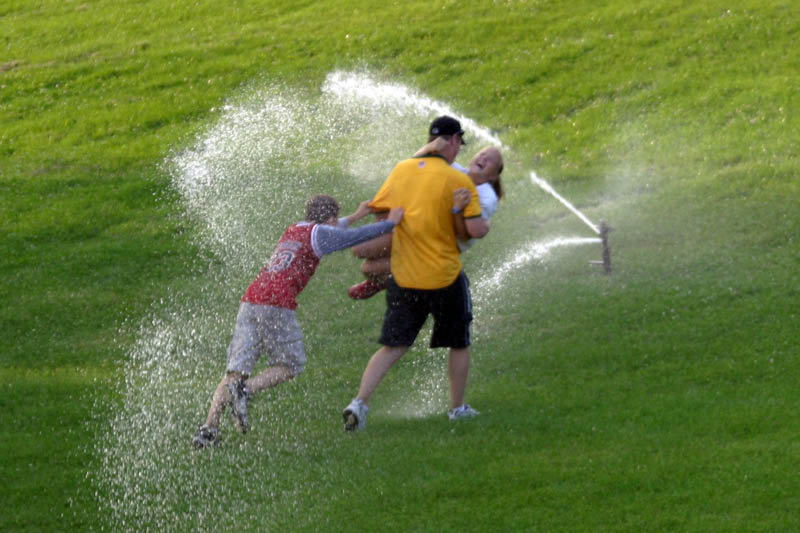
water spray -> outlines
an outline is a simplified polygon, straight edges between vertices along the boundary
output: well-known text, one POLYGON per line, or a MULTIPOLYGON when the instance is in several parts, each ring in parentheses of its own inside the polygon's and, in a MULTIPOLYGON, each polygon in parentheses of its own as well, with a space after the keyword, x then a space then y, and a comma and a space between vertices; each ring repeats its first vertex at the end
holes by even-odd
MULTIPOLYGON (((336 71, 328 74, 322 88, 323 93, 343 101, 361 103, 373 108, 411 109, 423 117, 431 113, 453 116, 461 122, 465 129, 477 138, 498 147, 504 151, 511 151, 510 147, 506 146, 488 129, 479 125, 475 121, 456 112, 445 104, 417 93, 405 85, 378 81, 363 73, 336 71)), ((599 236, 603 246, 603 265, 606 273, 610 273, 610 251, 608 247, 608 226, 598 226, 553 189, 551 185, 531 171, 530 175, 532 182, 553 196, 577 216, 599 236)), ((568 244, 591 242, 596 242, 595 239, 568 240, 568 244)), ((567 241, 559 240, 554 242, 564 245, 567 241)))
POLYGON ((336 71, 328 74, 322 88, 322 92, 343 100, 359 102, 377 109, 412 110, 417 112, 421 116, 426 116, 430 114, 447 115, 457 118, 461 123, 463 127, 477 138, 496 146, 505 151, 510 150, 490 130, 480 125, 473 120, 458 113, 449 106, 445 104, 418 93, 405 85, 379 81, 366 74, 352 72, 336 71))
POLYGON ((601 221, 599 226, 595 225, 591 220, 558 193, 554 189, 548 182, 538 177, 534 171, 530 171, 530 176, 533 183, 537 185, 557 199, 595 232, 600 236, 600 241, 602 245, 602 261, 590 261, 590 264, 603 265, 605 274, 611 274, 611 269, 610 248, 608 244, 608 233, 613 230, 605 221, 601 221))
MULTIPOLYGON (((107 428, 95 441, 101 469, 92 475, 109 530, 199 528, 211 521, 224 531, 257 520, 268 529, 276 529, 326 487, 332 463, 315 461, 328 441, 316 437, 329 397, 309 385, 296 384, 310 415, 285 425, 280 417, 295 401, 292 395, 275 395, 273 408, 259 411, 261 432, 258 439, 231 439, 224 452, 213 457, 219 468, 204 468, 210 464, 187 451, 189 438, 220 372, 219 354, 224 353, 230 332, 230 305, 253 266, 263 260, 261 241, 280 221, 292 220, 297 194, 308 194, 334 170, 371 185, 379 164, 400 159, 419 130, 400 128, 393 137, 403 141, 395 147, 362 126, 382 119, 389 125, 417 123, 435 113, 456 116, 475 139, 510 150, 488 129, 459 114, 446 105, 399 84, 381 82, 361 73, 332 72, 325 81, 320 100, 300 98, 290 89, 271 85, 251 94, 245 103, 226 105, 218 121, 206 130, 192 147, 171 153, 165 164, 185 210, 196 229, 198 247, 213 252, 213 272, 203 274, 201 290, 172 291, 153 304, 152 311, 140 323, 136 341, 128 346, 119 387, 120 401, 112 402, 107 428), (261 472, 256 482, 231 487, 226 481, 231 475, 242 480, 253 471, 261 472), (263 469, 273 455, 280 459, 281 469, 263 469), (262 506, 277 510, 273 516, 263 517, 262 506)), ((555 249, 603 242, 605 264, 610 271, 606 225, 596 226, 573 207, 569 208, 595 232, 591 237, 561 237, 515 246, 512 255, 476 281, 475 297, 487 305, 504 289, 504 278, 532 261, 544 261, 555 249)), ((431 412, 446 393, 444 383, 427 381, 430 372, 420 372, 415 412, 431 412)), ((535 182, 567 205, 545 181, 535 182)))

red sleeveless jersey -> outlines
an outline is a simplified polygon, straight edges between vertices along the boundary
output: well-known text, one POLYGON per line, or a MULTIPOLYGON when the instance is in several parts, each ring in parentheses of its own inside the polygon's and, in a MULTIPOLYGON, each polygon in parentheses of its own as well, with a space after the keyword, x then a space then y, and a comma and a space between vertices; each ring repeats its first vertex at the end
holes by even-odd
POLYGON ((242 298, 243 302, 281 307, 294 310, 297 306, 296 298, 305 287, 315 272, 320 260, 312 248, 311 235, 315 224, 299 223, 289 226, 280 239, 269 262, 261 271, 259 275, 250 285, 242 298))

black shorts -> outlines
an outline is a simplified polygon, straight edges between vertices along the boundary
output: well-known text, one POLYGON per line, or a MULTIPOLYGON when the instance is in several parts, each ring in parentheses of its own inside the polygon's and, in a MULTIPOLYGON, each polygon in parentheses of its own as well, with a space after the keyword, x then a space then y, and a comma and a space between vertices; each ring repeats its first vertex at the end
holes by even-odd
POLYGON ((434 323, 430 347, 466 348, 471 344, 470 331, 470 324, 472 320, 472 306, 467 276, 462 271, 450 286, 439 289, 427 290, 404 288, 397 285, 392 277, 388 279, 386 296, 387 306, 379 342, 386 346, 412 346, 429 313, 433 315, 434 323))

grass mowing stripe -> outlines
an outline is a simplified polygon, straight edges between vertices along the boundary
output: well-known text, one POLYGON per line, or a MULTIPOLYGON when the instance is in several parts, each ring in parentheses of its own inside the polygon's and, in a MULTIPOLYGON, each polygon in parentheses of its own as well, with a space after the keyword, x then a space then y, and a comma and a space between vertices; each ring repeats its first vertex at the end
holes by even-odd
POLYGON ((35 369, 2 365, 0 369, 0 379, 5 384, 0 402, 4 424, 9 430, 0 434, 0 444, 4 457, 0 473, 6 481, 2 499, 7 506, 0 520, 3 530, 45 530, 97 528, 101 522, 89 511, 96 506, 94 495, 87 481, 95 460, 91 445, 94 434, 105 413, 97 412, 97 406, 110 400, 108 387, 118 369, 114 366, 45 366, 35 369), (42 502, 47 502, 47 511, 43 509, 42 502))

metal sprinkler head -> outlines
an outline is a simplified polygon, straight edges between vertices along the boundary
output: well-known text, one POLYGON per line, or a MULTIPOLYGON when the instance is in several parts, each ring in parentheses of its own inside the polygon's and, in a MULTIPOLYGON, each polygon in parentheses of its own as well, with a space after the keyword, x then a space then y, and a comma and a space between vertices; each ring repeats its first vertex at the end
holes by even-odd
POLYGON ((602 265, 605 273, 610 275, 611 271, 611 257, 610 248, 608 242, 608 234, 614 229, 608 225, 606 221, 601 220, 599 226, 599 231, 602 247, 602 261, 590 261, 590 264, 597 265, 602 265))

